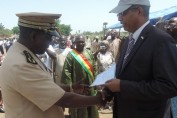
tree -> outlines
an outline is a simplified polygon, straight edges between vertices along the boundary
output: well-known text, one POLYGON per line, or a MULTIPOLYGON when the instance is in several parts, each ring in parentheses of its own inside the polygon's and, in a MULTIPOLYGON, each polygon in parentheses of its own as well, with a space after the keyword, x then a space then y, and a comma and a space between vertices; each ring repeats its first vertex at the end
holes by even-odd
POLYGON ((17 26, 13 27, 12 30, 13 34, 19 34, 19 27, 17 26))
POLYGON ((7 30, 1 22, 0 24, 0 37, 4 38, 5 37, 10 37, 12 33, 12 31, 8 29, 7 30))
POLYGON ((4 27, 2 23, 0 23, 0 30, 3 30, 4 28, 4 27))
POLYGON ((60 31, 60 33, 63 35, 67 35, 65 36, 69 35, 72 30, 70 26, 70 25, 61 24, 59 19, 58 21, 57 19, 56 23, 56 27, 58 27, 60 31))
POLYGON ((0 30, 0 37, 10 37, 12 35, 12 31, 8 29, 2 29, 4 30, 0 30))

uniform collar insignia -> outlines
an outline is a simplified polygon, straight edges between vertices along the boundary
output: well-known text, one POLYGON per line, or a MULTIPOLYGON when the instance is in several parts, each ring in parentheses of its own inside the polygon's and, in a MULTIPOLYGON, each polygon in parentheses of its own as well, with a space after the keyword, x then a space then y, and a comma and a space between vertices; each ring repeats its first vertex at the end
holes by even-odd
POLYGON ((37 64, 37 63, 30 53, 25 50, 22 52, 25 54, 27 62, 33 64, 37 64))

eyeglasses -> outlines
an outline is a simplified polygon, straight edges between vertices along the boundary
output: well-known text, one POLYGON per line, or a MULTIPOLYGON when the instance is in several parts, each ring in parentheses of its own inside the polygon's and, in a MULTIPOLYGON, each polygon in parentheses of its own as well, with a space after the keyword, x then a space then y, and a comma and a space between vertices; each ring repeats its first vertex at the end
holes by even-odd
POLYGON ((131 7, 126 10, 116 15, 119 17, 121 17, 127 15, 129 11, 130 11, 134 9, 138 9, 138 7, 131 7))

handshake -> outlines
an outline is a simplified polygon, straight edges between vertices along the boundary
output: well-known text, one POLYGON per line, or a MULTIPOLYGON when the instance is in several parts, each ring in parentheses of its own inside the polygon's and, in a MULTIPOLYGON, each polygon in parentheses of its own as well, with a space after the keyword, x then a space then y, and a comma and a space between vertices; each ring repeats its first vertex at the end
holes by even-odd
POLYGON ((99 98, 101 102, 100 103, 99 105, 98 103, 98 107, 102 107, 105 108, 105 107, 108 101, 109 102, 112 100, 113 96, 113 92, 111 92, 107 87, 103 87, 99 86, 97 88, 97 95, 99 98))
POLYGON ((78 83, 72 85, 73 91, 75 93, 88 96, 93 96, 93 93, 96 93, 94 94, 95 96, 98 100, 97 105, 99 107, 103 107, 103 109, 106 105, 108 101, 109 102, 111 101, 113 96, 113 92, 112 92, 106 87, 101 86, 91 87, 89 85, 78 83))
POLYGON ((101 97, 103 102, 103 106, 105 106, 107 102, 110 102, 112 100, 114 92, 120 92, 120 79, 119 79, 113 78, 115 79, 111 79, 105 82, 104 87, 99 87, 101 86, 96 87, 98 88, 98 94, 102 94, 100 95, 101 97))
POLYGON ((103 87, 99 86, 95 87, 94 88, 87 85, 81 84, 80 85, 76 87, 76 86, 74 87, 73 85, 73 89, 75 93, 84 95, 89 96, 90 96, 93 91, 92 92, 93 88, 95 92, 96 91, 95 97, 97 98, 97 102, 96 103, 99 108, 106 108, 104 107, 108 104, 107 103, 111 101, 113 97, 113 92, 110 91, 107 87, 103 87))
POLYGON ((90 106, 96 105, 100 107, 105 107, 106 103, 111 101, 113 97, 114 92, 120 92, 120 79, 118 79, 114 78, 114 79, 109 80, 103 85, 94 87, 90 87, 89 85, 82 84, 87 82, 83 82, 83 80, 75 83, 75 84, 70 85, 70 87, 66 87, 64 90, 66 91, 67 95, 68 96, 62 97, 63 103, 62 107, 72 108, 76 108, 90 106), (68 105, 63 105, 66 103, 68 105))

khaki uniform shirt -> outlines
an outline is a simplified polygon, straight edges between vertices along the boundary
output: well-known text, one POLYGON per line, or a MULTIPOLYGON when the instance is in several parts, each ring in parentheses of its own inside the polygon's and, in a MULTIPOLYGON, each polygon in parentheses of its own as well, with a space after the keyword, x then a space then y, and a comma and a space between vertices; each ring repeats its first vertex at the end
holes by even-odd
POLYGON ((15 42, 9 50, 3 63, 2 66, 0 73, 0 83, 1 85, 3 98, 5 106, 5 112, 6 110, 5 117, 8 118, 64 118, 64 115, 61 107, 54 105, 59 99, 61 99, 64 94, 64 90, 54 83, 50 75, 44 65, 31 51, 21 44, 17 42, 15 42), (29 52, 25 55, 24 51, 25 51, 29 52))
POLYGON ((113 40, 109 40, 110 44, 109 45, 109 50, 113 55, 115 61, 116 63, 119 57, 119 52, 120 54, 119 49, 119 48, 121 41, 120 39, 116 38, 112 41, 113 40))
POLYGON ((60 85, 61 83, 61 78, 64 64, 65 60, 65 59, 67 55, 71 50, 70 48, 61 49, 59 48, 56 50, 55 50, 57 58, 55 68, 55 73, 56 73, 55 77, 55 81, 57 85, 60 85))
POLYGON ((96 52, 98 50, 99 44, 98 42, 94 41, 91 46, 91 50, 92 52, 96 52))

